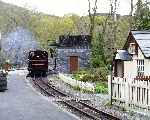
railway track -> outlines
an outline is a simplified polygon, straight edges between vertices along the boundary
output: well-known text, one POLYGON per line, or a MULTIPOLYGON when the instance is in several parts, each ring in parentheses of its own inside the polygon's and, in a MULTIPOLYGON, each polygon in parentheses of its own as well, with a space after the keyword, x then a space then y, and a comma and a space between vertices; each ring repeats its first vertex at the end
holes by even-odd
POLYGON ((93 120, 120 120, 120 119, 114 116, 99 110, 90 105, 85 102, 87 101, 81 100, 78 101, 74 100, 64 100, 62 101, 58 101, 63 104, 64 104, 74 110, 79 112, 81 114, 88 117, 89 118, 91 118, 93 120))
POLYGON ((42 78, 37 78, 39 79, 32 79, 33 82, 40 90, 42 92, 47 96, 51 96, 56 98, 60 98, 58 100, 56 99, 57 102, 66 106, 70 109, 79 113, 80 115, 84 115, 84 116, 93 120, 120 120, 120 119, 110 114, 109 114, 97 109, 90 104, 89 101, 90 100, 84 100, 72 99, 72 97, 70 96, 58 89, 54 86, 48 83, 47 80, 43 80, 42 78))
POLYGON ((37 78, 39 79, 32 79, 33 82, 36 86, 37 87, 44 93, 48 96, 57 97, 58 98, 62 97, 66 97, 69 96, 65 93, 56 88, 54 88, 56 87, 52 85, 47 82, 47 80, 43 80, 42 78, 37 78))

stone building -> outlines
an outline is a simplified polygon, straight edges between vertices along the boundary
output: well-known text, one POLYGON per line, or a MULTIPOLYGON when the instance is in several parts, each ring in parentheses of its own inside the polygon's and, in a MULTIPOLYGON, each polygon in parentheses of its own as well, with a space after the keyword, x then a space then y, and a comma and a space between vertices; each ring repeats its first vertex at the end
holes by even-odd
POLYGON ((60 36, 59 39, 58 43, 56 45, 56 59, 57 57, 56 66, 56 70, 59 72, 67 73, 71 73, 78 70, 83 68, 87 68, 89 66, 89 62, 91 47, 91 37, 88 35, 78 35, 74 36, 60 36))

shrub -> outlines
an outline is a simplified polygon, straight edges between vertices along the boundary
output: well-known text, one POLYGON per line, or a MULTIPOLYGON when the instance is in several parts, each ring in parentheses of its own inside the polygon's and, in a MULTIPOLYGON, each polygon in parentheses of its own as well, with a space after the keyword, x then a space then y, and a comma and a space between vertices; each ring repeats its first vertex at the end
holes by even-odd
POLYGON ((95 78, 93 82, 98 81, 107 81, 106 75, 107 77, 107 72, 106 68, 102 67, 100 68, 96 68, 90 69, 90 73, 95 76, 93 77, 95 78))
POLYGON ((95 81, 96 77, 95 79, 95 76, 89 73, 89 74, 84 75, 80 80, 84 82, 89 81, 95 81))
POLYGON ((77 80, 84 81, 89 81, 87 79, 85 80, 84 78, 88 73, 88 71, 84 70, 80 70, 76 72, 73 74, 73 77, 77 80))
POLYGON ((73 76, 76 80, 79 80, 84 82, 88 81, 92 82, 103 81, 107 81, 107 77, 106 79, 107 73, 107 69, 104 67, 100 67, 102 68, 91 68, 88 70, 80 70, 74 73, 73 76))
POLYGON ((95 92, 98 93, 107 93, 108 91, 107 84, 103 83, 97 83, 95 88, 95 92))

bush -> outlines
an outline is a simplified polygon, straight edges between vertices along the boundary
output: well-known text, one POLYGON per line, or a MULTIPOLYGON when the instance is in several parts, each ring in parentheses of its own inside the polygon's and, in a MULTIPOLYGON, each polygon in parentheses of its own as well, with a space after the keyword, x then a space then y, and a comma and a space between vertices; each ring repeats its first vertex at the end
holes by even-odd
POLYGON ((91 81, 89 82, 93 81, 92 82, 96 80, 95 76, 94 75, 89 73, 89 74, 84 75, 80 80, 84 82, 91 81))
POLYGON ((107 93, 108 91, 107 84, 103 83, 97 83, 95 88, 95 92, 98 93, 107 93))
POLYGON ((79 80, 84 82, 91 81, 89 82, 103 81, 107 81, 106 75, 107 77, 107 72, 106 68, 102 67, 100 68, 92 68, 88 70, 80 70, 73 74, 73 77, 77 80, 79 80))
MULTIPOLYGON (((95 90, 96 93, 108 93, 108 91, 107 82, 105 82, 106 78, 106 76, 102 76, 104 75, 106 74, 104 71, 103 75, 102 74, 101 70, 99 69, 91 69, 89 70, 81 70, 75 73, 74 76, 75 79, 85 82, 87 81, 94 82, 96 83, 95 90)), ((82 89, 78 86, 74 86, 74 88, 73 86, 74 90, 76 90, 80 91, 82 89)), ((87 92, 90 93, 91 91, 84 89, 83 88, 83 92, 87 92)))
POLYGON ((107 76, 107 72, 106 68, 102 67, 100 68, 96 68, 90 69, 90 73, 95 76, 93 77, 95 78, 93 82, 98 81, 107 81, 107 77, 105 76, 107 76))
POLYGON ((77 80, 81 80, 82 82, 82 78, 86 75, 87 75, 87 71, 85 70, 80 70, 78 71, 73 74, 73 77, 77 80))

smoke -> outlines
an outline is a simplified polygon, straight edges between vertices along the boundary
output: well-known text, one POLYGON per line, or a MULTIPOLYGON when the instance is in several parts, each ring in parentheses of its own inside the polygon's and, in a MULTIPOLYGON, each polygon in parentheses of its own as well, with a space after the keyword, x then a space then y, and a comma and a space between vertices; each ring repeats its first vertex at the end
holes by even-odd
POLYGON ((39 46, 36 39, 35 39, 33 35, 29 30, 22 27, 17 27, 15 30, 5 35, 2 39, 2 44, 1 42, 2 47, 2 51, 5 55, 6 58, 10 60, 11 63, 17 65, 21 65, 21 66, 26 64, 28 55, 28 53, 30 50, 34 50, 39 48, 39 46))

